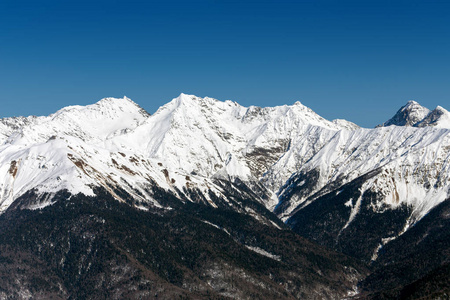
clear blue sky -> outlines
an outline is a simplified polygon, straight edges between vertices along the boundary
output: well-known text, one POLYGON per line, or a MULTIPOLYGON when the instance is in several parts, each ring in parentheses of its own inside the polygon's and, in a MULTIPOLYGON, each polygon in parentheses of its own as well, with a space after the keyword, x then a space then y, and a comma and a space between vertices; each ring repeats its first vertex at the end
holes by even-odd
POLYGON ((294 103, 297 99, 327 119, 344 118, 369 128, 384 121, 409 100, 413 99, 432 109, 438 104, 450 110, 450 4, 446 1, 386 1, 349 1, 345 0, 275 1, 172 1, 117 1, 113 0, 39 1, 0 0, 0 117, 23 115, 47 115, 65 106, 91 104, 107 96, 117 97, 128 96, 151 113, 182 92, 224 100, 231 99, 243 105, 273 106, 294 103))

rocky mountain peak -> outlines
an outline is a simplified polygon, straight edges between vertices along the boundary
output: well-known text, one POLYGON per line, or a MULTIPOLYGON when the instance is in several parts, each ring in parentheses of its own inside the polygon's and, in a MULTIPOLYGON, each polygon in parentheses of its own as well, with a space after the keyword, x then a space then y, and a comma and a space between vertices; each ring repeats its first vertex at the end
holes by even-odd
POLYGON ((401 107, 392 118, 377 127, 384 127, 392 125, 401 126, 413 126, 425 118, 431 111, 425 107, 421 106, 418 102, 411 100, 407 102, 407 104, 401 107))

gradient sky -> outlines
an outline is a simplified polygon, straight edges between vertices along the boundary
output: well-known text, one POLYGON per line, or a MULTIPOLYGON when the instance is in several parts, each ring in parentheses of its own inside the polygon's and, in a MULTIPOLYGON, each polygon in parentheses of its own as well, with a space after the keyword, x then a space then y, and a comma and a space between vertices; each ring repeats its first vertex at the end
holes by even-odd
POLYGON ((67 105, 84 105, 96 102, 102 98, 127 96, 151 113, 181 93, 238 101, 241 105, 273 106, 293 103, 298 100, 327 119, 344 118, 365 127, 373 127, 389 118, 409 100, 413 99, 431 109, 440 105, 450 110, 450 4, 446 1, 385 1, 312 0, 308 1, 206 1, 117 1, 111 0, 45 1, 0 0, 0 117, 24 115, 47 115, 67 105))

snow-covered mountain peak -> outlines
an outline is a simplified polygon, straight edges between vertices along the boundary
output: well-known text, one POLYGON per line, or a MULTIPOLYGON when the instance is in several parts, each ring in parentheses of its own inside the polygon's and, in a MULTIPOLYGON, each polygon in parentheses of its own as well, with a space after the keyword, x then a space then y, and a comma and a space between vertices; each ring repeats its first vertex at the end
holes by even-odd
POLYGON ((362 228, 371 227, 395 216, 399 225, 398 230, 388 225, 376 234, 373 245, 367 246, 368 252, 377 254, 380 247, 403 233, 450 195, 450 130, 435 127, 450 127, 449 112, 440 106, 431 112, 413 100, 409 102, 397 112, 395 123, 410 126, 392 126, 373 129, 362 128, 345 120, 328 121, 301 103, 271 107, 242 106, 235 102, 181 94, 150 115, 128 98, 105 98, 91 105, 66 107, 49 116, 0 119, 0 214, 10 209, 39 209, 59 201, 55 194, 63 190, 73 195, 80 193, 89 196, 108 194, 139 209, 149 209, 153 206, 168 209, 178 209, 177 199, 182 202, 192 201, 215 207, 227 207, 265 221, 261 204, 291 224, 309 219, 309 215, 319 215, 320 227, 315 233, 336 233, 331 242, 335 243, 362 228))
POLYGON ((296 128, 300 126, 317 126, 332 130, 336 130, 347 129, 346 126, 343 127, 338 124, 335 124, 325 119, 313 111, 313 110, 297 101, 292 105, 286 105, 271 107, 265 107, 251 106, 247 108, 242 118, 242 123, 251 123, 263 121, 266 122, 283 123, 296 128))
POLYGON ((223 102, 216 99, 208 97, 203 97, 205 98, 194 96, 196 95, 192 95, 181 93, 180 95, 172 100, 172 102, 175 102, 177 106, 184 105, 188 106, 193 105, 198 105, 202 106, 209 105, 215 105, 223 102))
POLYGON ((357 125, 352 125, 343 121, 336 123, 331 122, 323 118, 317 114, 311 109, 298 101, 291 105, 286 105, 270 107, 265 107, 253 106, 245 107, 231 100, 221 101, 213 98, 205 97, 204 98, 182 93, 165 105, 159 108, 155 115, 164 114, 164 119, 176 122, 183 120, 191 119, 193 123, 198 123, 198 118, 203 119, 207 119, 212 122, 217 119, 221 119, 227 127, 237 127, 245 131, 252 131, 255 126, 260 126, 264 123, 282 122, 276 120, 286 119, 283 123, 291 122, 292 126, 318 126, 333 130, 337 130, 354 128, 357 125))
POLYGON ((42 117, 30 116, 28 117, 13 117, 0 119, 0 145, 4 143, 13 133, 18 131, 23 127, 30 124, 34 123, 37 119, 42 117))
POLYGON ((166 169, 186 174, 197 174, 208 178, 229 176, 247 180, 256 180, 267 171, 269 167, 279 159, 289 146, 290 140, 304 135, 304 130, 327 130, 332 135, 339 130, 348 129, 348 125, 335 124, 321 117, 299 102, 293 105, 285 105, 273 107, 260 107, 256 106, 244 107, 233 101, 221 101, 207 97, 203 98, 185 94, 181 94, 163 106, 154 114, 146 119, 145 122, 125 135, 117 136, 111 141, 116 147, 117 152, 121 148, 130 151, 137 151, 143 155, 162 163, 166 169))
POLYGON ((427 108, 422 106, 417 102, 413 100, 409 100, 407 104, 400 108, 393 117, 384 123, 378 126, 388 126, 392 125, 401 126, 413 126, 425 118, 431 111, 427 108))
POLYGON ((23 126, 16 126, 15 130, 16 134, 10 134, 7 142, 13 144, 30 145, 36 143, 43 143, 52 137, 57 136, 71 136, 96 143, 102 143, 107 139, 118 134, 121 134, 136 127, 148 118, 149 114, 138 105, 129 99, 125 97, 123 98, 105 98, 94 104, 83 106, 70 106, 63 108, 52 114, 46 117, 39 117, 32 119, 28 122, 22 122, 23 126))
POLYGON ((149 114, 137 104, 130 99, 125 96, 122 98, 116 98, 110 97, 104 98, 93 104, 82 106, 77 105, 73 106, 68 106, 61 109, 49 117, 57 117, 60 115, 75 114, 79 114, 88 115, 91 117, 99 118, 103 118, 109 116, 113 118, 116 117, 122 113, 136 114, 136 113, 148 116, 149 114))
POLYGON ((328 120, 327 120, 319 115, 310 108, 302 104, 298 101, 290 108, 295 114, 299 114, 301 116, 302 120, 305 125, 309 125, 318 126, 334 130, 338 130, 345 129, 338 125, 328 120))
POLYGON ((291 106, 305 111, 309 111, 313 112, 313 110, 312 109, 305 105, 300 101, 295 101, 293 105, 291 106))
POLYGON ((182 93, 178 96, 168 103, 159 108, 156 113, 167 110, 173 112, 185 113, 188 115, 195 111, 203 113, 206 113, 206 111, 226 110, 230 108, 236 108, 234 107, 243 108, 238 103, 228 100, 224 102, 213 98, 207 97, 202 98, 194 95, 190 95, 182 93))
MULTIPOLYGON (((197 97, 193 95, 189 95, 187 94, 181 93, 178 97, 174 98, 171 102, 177 103, 175 104, 178 106, 184 104, 191 104, 193 100, 197 99, 195 98, 197 97)), ((170 105, 170 102, 169 103, 170 105)))
MULTIPOLYGON (((75 149, 74 145, 81 145, 79 150, 70 152, 69 165, 75 163, 82 165, 82 158, 90 155, 91 163, 97 171, 103 170, 108 174, 116 172, 116 163, 120 171, 131 170, 134 175, 151 171, 133 165, 139 160, 162 169, 155 172, 164 178, 161 185, 175 186, 181 191, 188 185, 186 177, 197 176, 206 180, 217 178, 238 178, 244 181, 261 184, 271 193, 277 191, 291 175, 301 169, 308 170, 316 169, 325 175, 320 183, 325 185, 338 177, 350 180, 405 154, 408 149, 393 150, 393 143, 406 141, 409 136, 419 137, 428 133, 417 128, 380 128, 376 130, 360 129, 356 124, 343 120, 328 121, 299 102, 293 104, 272 107, 242 106, 232 101, 221 101, 207 97, 203 98, 183 93, 159 109, 155 114, 150 115, 128 98, 105 98, 91 105, 66 107, 47 117, 42 117, 2 120, 0 129, 7 140, 4 149, 12 145, 11 155, 21 149, 47 144, 56 144, 55 140, 67 140, 67 148, 61 147, 62 157, 67 157, 67 149, 75 149), (137 157, 119 164, 119 157, 105 166, 108 157, 118 153, 137 157), (166 180, 164 170, 172 177, 166 180), (101 156, 97 155, 102 151, 107 151, 101 156)), ((428 111, 414 101, 410 101, 401 110, 404 121, 428 111)), ((449 114, 444 108, 438 107, 428 115, 427 124, 442 124, 449 114)), ((20 157, 12 156, 6 162, 5 172, 9 171, 11 161, 19 161, 20 157)), ((52 151, 46 146, 48 154, 42 155, 49 161, 52 151)), ((276 200, 272 199, 268 207, 272 207, 276 200)), ((443 136, 441 132, 434 132, 435 136, 443 136)), ((29 157, 24 155, 22 161, 29 157)))
POLYGON ((139 107, 140 109, 140 106, 129 98, 125 96, 121 98, 107 97, 100 100, 96 103, 92 105, 95 106, 102 107, 105 109, 117 109, 127 107, 139 107))
POLYGON ((416 106, 420 106, 420 105, 417 101, 413 100, 409 100, 405 106, 406 107, 416 106))

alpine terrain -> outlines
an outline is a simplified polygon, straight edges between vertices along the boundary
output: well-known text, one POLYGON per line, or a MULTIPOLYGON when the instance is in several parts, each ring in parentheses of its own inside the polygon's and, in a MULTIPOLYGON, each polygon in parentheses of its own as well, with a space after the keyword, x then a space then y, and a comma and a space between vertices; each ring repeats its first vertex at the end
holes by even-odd
POLYGON ((49 116, 3 118, 0 124, 0 298, 23 299, 386 299, 444 298, 450 295, 450 113, 440 105, 432 111, 411 100, 389 120, 373 129, 362 128, 346 120, 328 121, 300 103, 274 107, 244 107, 235 102, 182 94, 151 115, 128 98, 105 98, 92 105, 66 107, 49 116))

